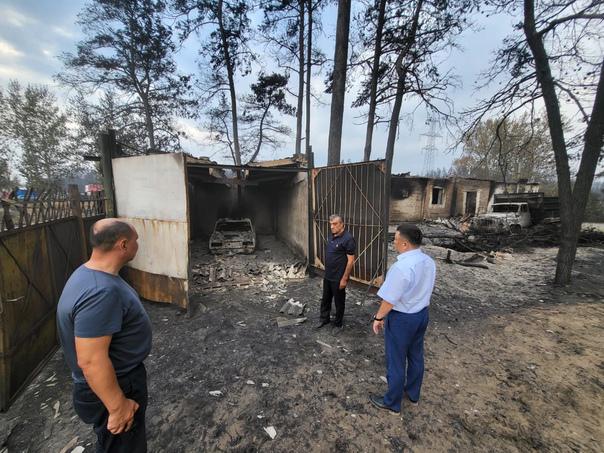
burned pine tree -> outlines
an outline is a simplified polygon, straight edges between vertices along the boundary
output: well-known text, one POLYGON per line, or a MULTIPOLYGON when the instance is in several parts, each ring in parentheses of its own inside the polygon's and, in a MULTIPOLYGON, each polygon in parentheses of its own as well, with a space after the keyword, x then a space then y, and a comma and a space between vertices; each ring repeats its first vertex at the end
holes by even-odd
POLYGON ((455 46, 454 38, 468 25, 468 17, 473 8, 473 0, 462 0, 446 2, 427 0, 417 0, 404 2, 391 2, 387 6, 382 41, 383 45, 382 49, 376 100, 377 105, 393 103, 390 117, 386 153, 387 172, 391 171, 395 145, 404 95, 411 95, 429 110, 445 120, 452 120, 450 102, 445 91, 455 83, 451 73, 440 73, 435 58, 438 54, 455 46))
POLYGON ((377 122, 376 116, 377 100, 377 92, 380 70, 384 69, 381 62, 382 46, 382 39, 385 20, 386 6, 389 0, 376 0, 374 4, 369 4, 358 21, 363 25, 359 29, 359 35, 361 47, 360 54, 353 55, 353 65, 367 66, 371 68, 368 79, 363 82, 361 91, 353 103, 352 107, 360 107, 368 104, 366 135, 364 149, 364 161, 370 160, 372 147, 373 132, 377 122), (363 58, 362 54, 370 49, 373 46, 373 53, 371 58, 363 58))
POLYGON ((250 71, 250 63, 255 57, 247 45, 249 39, 250 23, 248 15, 250 7, 247 2, 240 0, 229 1, 221 0, 216 1, 208 0, 201 1, 191 0, 175 0, 173 7, 181 18, 178 25, 181 31, 181 40, 186 40, 193 32, 199 37, 201 44, 199 55, 208 57, 211 73, 206 76, 203 96, 207 102, 219 99, 218 111, 222 113, 227 106, 230 114, 230 122, 218 121, 226 128, 231 129, 222 131, 223 135, 231 135, 230 141, 232 145, 232 155, 235 165, 241 165, 242 161, 239 128, 238 103, 235 77, 238 70, 247 75, 250 71), (220 95, 228 91, 228 99, 220 95))
POLYGON ((296 119, 295 155, 301 154, 302 129, 304 97, 305 59, 305 14, 306 0, 273 0, 261 4, 264 12, 264 19, 260 28, 263 38, 274 51, 274 56, 278 66, 296 74, 298 81, 297 88, 294 94, 297 100, 296 119))
POLYGON ((312 67, 320 64, 324 61, 324 57, 318 48, 313 47, 312 40, 313 33, 320 23, 316 16, 325 3, 323 0, 273 0, 260 4, 264 14, 263 20, 260 26, 261 39, 268 47, 278 67, 284 69, 287 75, 292 73, 297 76, 297 86, 295 91, 287 91, 296 98, 296 121, 295 154, 300 154, 302 150, 302 132, 304 109, 306 109, 306 147, 309 147, 310 127, 310 83, 312 67))
POLYGON ((246 142, 255 144, 253 148, 249 149, 250 157, 248 163, 254 162, 264 145, 274 148, 282 142, 282 138, 286 136, 291 132, 289 128, 274 118, 272 114, 273 110, 286 115, 293 115, 295 111, 294 107, 288 104, 286 100, 286 89, 288 82, 288 76, 276 73, 267 75, 260 73, 257 83, 251 85, 252 93, 244 98, 244 110, 242 116, 242 122, 248 126, 249 131, 246 142))
POLYGON ((340 163, 342 129, 343 121, 346 81, 349 39, 349 30, 351 10, 351 0, 339 0, 338 5, 335 48, 334 55, 334 66, 329 90, 332 94, 328 145, 328 165, 336 165, 340 163))
POLYGON ((151 149, 156 150, 179 146, 179 134, 171 122, 174 114, 184 114, 195 102, 187 97, 190 88, 190 76, 178 74, 173 56, 176 50, 171 29, 164 24, 165 5, 163 1, 141 0, 126 2, 114 0, 102 1, 96 0, 87 5, 78 16, 78 23, 82 28, 85 38, 78 44, 76 53, 65 53, 61 57, 66 69, 56 76, 60 82, 79 90, 93 92, 98 88, 115 89, 123 99, 127 99, 127 113, 131 120, 133 129, 142 128, 146 131, 147 146, 151 149))
POLYGON ((497 82, 503 74, 507 75, 501 88, 492 96, 467 112, 472 119, 468 131, 486 116, 498 113, 503 120, 527 109, 534 110, 533 103, 544 102, 555 160, 561 220, 561 241, 557 259, 555 284, 569 284, 586 206, 597 165, 601 158, 604 135, 604 63, 601 50, 595 52, 592 43, 600 41, 604 38, 604 13, 601 2, 572 0, 561 2, 546 2, 502 0, 489 2, 495 12, 521 13, 523 21, 516 26, 523 31, 505 39, 504 45, 497 53, 491 68, 485 75, 485 83, 497 82), (569 133, 561 113, 562 103, 576 110, 574 134, 569 133), (580 156, 576 175, 572 169, 571 160, 574 155, 580 156))

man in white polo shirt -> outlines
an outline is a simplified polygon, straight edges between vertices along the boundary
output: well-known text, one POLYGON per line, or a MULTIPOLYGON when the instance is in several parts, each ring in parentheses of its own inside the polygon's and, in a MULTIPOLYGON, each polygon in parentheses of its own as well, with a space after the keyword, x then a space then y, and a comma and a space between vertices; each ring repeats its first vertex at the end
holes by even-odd
POLYGON ((401 409, 401 404, 404 392, 411 404, 418 404, 424 371, 424 335, 429 321, 428 308, 435 281, 435 262, 421 251, 422 232, 415 224, 403 224, 397 227, 394 240, 394 247, 399 254, 396 263, 388 270, 386 278, 377 295, 382 298, 381 306, 374 317, 373 330, 375 334, 384 329, 388 390, 383 397, 370 396, 370 400, 376 407, 398 413, 401 409))

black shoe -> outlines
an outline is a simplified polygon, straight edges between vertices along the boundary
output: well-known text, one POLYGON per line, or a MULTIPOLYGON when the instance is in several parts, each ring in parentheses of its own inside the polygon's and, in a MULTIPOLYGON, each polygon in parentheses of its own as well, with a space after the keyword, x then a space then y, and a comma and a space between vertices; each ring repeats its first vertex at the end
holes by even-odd
POLYGON ((374 395, 370 395, 369 399, 372 404, 376 407, 380 409, 387 410, 397 414, 401 412, 396 410, 395 410, 385 404, 384 401, 383 397, 379 397, 374 395))
POLYGON ((315 329, 319 329, 331 323, 330 322, 329 320, 321 320, 319 324, 315 327, 315 329))

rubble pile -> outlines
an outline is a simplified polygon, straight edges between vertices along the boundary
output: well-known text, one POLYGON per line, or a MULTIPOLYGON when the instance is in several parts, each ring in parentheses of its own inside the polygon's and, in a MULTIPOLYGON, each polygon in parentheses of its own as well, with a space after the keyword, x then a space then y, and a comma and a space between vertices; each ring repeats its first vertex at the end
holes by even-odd
MULTIPOLYGON (((470 226, 470 219, 466 217, 461 218, 439 219, 422 223, 420 228, 424 234, 424 244, 433 245, 464 252, 486 252, 511 251, 516 248, 527 247, 543 247, 558 246, 560 242, 560 226, 559 222, 537 224, 515 233, 509 232, 480 232, 473 230, 470 226)), ((579 245, 604 246, 604 233, 593 228, 583 230, 579 238, 579 245)))
POLYGON ((306 263, 298 261, 292 264, 270 263, 248 263, 235 259, 217 257, 215 263, 197 264, 192 267, 192 279, 203 290, 209 290, 223 288, 231 286, 241 286, 250 285, 263 287, 267 290, 277 282, 301 280, 305 277, 306 269, 306 263))
POLYGON ((271 237, 259 236, 260 245, 254 254, 220 255, 211 255, 205 241, 195 241, 192 246, 191 260, 192 264, 191 271, 192 290, 203 292, 223 292, 233 287, 253 287, 259 291, 274 294, 283 294, 287 283, 301 280, 305 278, 307 263, 294 256, 283 244, 271 237))

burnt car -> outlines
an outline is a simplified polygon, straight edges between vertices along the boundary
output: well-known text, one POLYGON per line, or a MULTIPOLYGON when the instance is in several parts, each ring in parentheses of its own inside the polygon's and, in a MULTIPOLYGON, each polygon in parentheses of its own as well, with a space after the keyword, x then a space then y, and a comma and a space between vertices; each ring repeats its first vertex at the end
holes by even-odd
POLYGON ((237 219, 221 218, 216 221, 214 230, 210 238, 209 245, 210 252, 214 254, 237 253, 251 254, 255 251, 256 241, 256 235, 250 218, 237 219))

